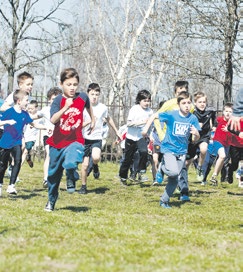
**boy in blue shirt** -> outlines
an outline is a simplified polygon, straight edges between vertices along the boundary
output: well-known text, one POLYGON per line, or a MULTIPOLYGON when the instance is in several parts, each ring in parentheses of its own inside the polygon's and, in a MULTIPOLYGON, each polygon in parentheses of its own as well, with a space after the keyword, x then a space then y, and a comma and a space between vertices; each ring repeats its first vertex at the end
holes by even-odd
POLYGON ((14 102, 14 106, 6 110, 2 115, 0 123, 0 126, 4 126, 3 134, 0 140, 0 194, 1 196, 4 175, 7 168, 10 155, 10 152, 13 157, 14 161, 14 165, 11 173, 9 187, 8 185, 7 192, 10 194, 17 194, 15 187, 15 183, 21 166, 22 148, 23 129, 25 125, 30 124, 35 127, 39 129, 38 125, 34 124, 32 119, 27 111, 25 110, 28 103, 28 93, 24 91, 20 90, 16 90, 13 95, 14 102))
POLYGON ((146 136, 148 130, 155 118, 159 118, 159 122, 165 122, 167 126, 165 137, 161 144, 161 152, 163 155, 160 169, 168 176, 168 182, 166 186, 165 191, 161 197, 160 206, 164 208, 171 208, 168 203, 176 188, 178 184, 178 177, 185 166, 186 157, 188 145, 188 140, 191 133, 192 135, 193 141, 199 140, 200 136, 198 131, 201 131, 200 126, 198 120, 195 115, 191 114, 190 111, 192 105, 190 93, 182 91, 177 98, 177 102, 179 106, 179 110, 153 114, 149 119, 142 132, 143 136, 146 136))

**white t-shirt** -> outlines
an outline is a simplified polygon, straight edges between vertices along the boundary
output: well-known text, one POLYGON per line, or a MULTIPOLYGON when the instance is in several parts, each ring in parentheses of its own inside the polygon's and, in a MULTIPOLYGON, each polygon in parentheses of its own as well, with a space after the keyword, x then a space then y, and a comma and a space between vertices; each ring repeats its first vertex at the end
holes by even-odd
MULTIPOLYGON (((107 106, 101 103, 96 104, 98 105, 92 106, 93 112, 95 119, 95 127, 92 133, 90 135, 89 133, 90 129, 90 125, 88 125, 85 127, 84 127, 82 132, 85 139, 92 140, 102 140, 103 136, 102 137, 103 132, 103 128, 104 118, 105 120, 108 116, 108 110, 107 106)), ((89 115, 86 109, 85 108, 83 115, 84 122, 90 121, 91 120, 89 115)))
POLYGON ((146 122, 153 113, 152 109, 148 108, 147 109, 143 109, 139 104, 135 105, 130 109, 130 110, 128 115, 127 122, 134 122, 136 123, 145 122, 144 124, 137 126, 128 126, 127 134, 126 138, 130 139, 134 141, 138 141, 139 139, 143 138, 142 133, 142 131, 146 123, 146 122))
POLYGON ((46 106, 41 109, 41 110, 37 112, 37 115, 40 117, 42 117, 41 121, 41 125, 42 123, 47 129, 48 130, 43 130, 43 136, 47 136, 49 137, 51 136, 50 132, 48 135, 48 131, 51 130, 53 131, 54 129, 54 124, 51 123, 50 118, 50 108, 52 107, 48 106, 46 106))
MULTIPOLYGON (((39 131, 40 130, 34 127, 29 124, 25 126, 24 133, 24 138, 25 142, 35 141, 37 140, 37 136, 39 131)), ((38 124, 39 122, 38 120, 34 120, 33 123, 38 124)))

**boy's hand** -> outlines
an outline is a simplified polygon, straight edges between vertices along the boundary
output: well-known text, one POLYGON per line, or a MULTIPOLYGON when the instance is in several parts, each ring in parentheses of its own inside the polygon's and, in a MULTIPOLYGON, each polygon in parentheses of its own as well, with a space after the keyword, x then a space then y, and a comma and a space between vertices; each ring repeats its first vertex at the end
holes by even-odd
POLYGON ((228 127, 230 124, 230 129, 232 130, 236 130, 234 131, 240 130, 240 123, 241 117, 233 116, 231 116, 227 124, 228 127))
POLYGON ((192 141, 197 141, 200 137, 198 130, 194 127, 196 126, 191 125, 190 130, 191 135, 192 133, 192 141))
POLYGON ((12 119, 8 121, 9 126, 10 125, 12 125, 16 124, 16 121, 12 119))
POLYGON ((67 98, 65 102, 65 107, 68 108, 73 104, 73 99, 71 98, 67 98))

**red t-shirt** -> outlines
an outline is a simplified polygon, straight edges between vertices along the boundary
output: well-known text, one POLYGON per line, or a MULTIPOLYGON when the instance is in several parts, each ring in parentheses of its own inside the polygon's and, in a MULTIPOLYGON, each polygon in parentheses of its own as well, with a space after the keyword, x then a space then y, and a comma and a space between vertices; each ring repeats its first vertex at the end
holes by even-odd
MULTIPOLYGON (((84 108, 90 108, 90 102, 87 94, 83 93, 79 93, 73 101, 73 103, 70 107, 61 117, 59 121, 55 125, 54 131, 52 136, 47 140, 47 144, 54 147, 59 149, 67 146, 74 142, 78 142, 84 145, 84 139, 82 134, 83 114, 84 108)), ((51 106, 51 111, 50 109, 51 117, 62 108, 63 108, 65 104, 66 98, 60 94, 56 97, 51 106)))
POLYGON ((217 117, 217 122, 218 124, 214 135, 213 140, 216 141, 220 142, 222 145, 226 147, 230 145, 231 135, 231 133, 227 131, 223 131, 222 128, 226 126, 227 128, 227 122, 229 122, 225 120, 224 117, 217 117))

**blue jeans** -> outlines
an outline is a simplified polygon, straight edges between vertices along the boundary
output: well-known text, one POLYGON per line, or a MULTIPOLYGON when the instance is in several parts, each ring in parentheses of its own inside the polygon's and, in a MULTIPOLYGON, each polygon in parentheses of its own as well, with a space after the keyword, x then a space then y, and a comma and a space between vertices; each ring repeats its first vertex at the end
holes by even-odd
POLYGON ((75 142, 64 148, 60 149, 55 148, 50 146, 50 160, 48 172, 48 197, 50 202, 55 203, 58 197, 58 190, 61 179, 63 174, 63 170, 66 169, 66 173, 67 179, 74 181, 78 180, 79 178, 77 171, 78 164, 83 161, 84 149, 83 145, 77 142, 75 142))

